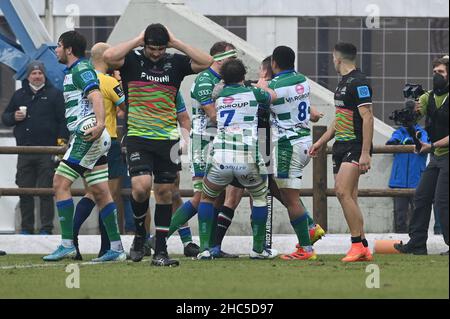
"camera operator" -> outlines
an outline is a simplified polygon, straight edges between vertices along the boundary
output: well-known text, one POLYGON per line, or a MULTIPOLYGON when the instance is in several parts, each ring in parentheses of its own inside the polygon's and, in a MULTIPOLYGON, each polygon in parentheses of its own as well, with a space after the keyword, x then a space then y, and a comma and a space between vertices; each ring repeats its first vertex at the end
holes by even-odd
MULTIPOLYGON (((421 153, 431 152, 430 161, 422 175, 415 193, 414 200, 415 208, 410 222, 409 233, 410 239, 407 244, 400 243, 393 246, 401 253, 423 254, 427 254, 426 242, 427 238, 432 204, 434 199, 434 206, 439 216, 445 243, 449 246, 449 209, 449 199, 448 195, 449 179, 449 157, 448 153, 449 137, 448 129, 449 111, 449 103, 448 99, 449 85, 449 80, 448 76, 449 68, 449 58, 447 56, 433 60, 433 90, 426 93, 421 96, 418 103, 417 110, 422 116, 426 116, 426 129, 432 144, 422 143, 421 153)), ((448 255, 448 251, 441 254, 448 255)))

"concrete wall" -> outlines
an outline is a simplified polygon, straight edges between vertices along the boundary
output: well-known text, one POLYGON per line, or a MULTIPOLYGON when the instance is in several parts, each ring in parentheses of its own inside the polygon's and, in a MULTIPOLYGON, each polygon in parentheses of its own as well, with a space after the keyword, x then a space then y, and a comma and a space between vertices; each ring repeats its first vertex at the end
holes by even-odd
MULTIPOLYGON (((292 30, 297 31, 298 19, 295 17, 247 17, 247 42, 248 42, 257 48, 266 56, 271 55, 274 48, 280 45, 285 45, 294 48, 298 48, 298 43, 297 32, 292 32, 292 30)), ((296 68, 297 66, 297 60, 296 62, 296 68)))
MULTIPOLYGON (((445 0, 329 0, 317 0, 313 1, 301 0, 230 0, 226 1, 220 0, 184 0, 184 3, 199 13, 206 15, 251 16, 367 16, 374 6, 380 7, 380 16, 423 17, 448 17, 449 7, 449 2, 445 0)), ((87 0, 53 0, 53 15, 67 16, 67 8, 75 4, 80 8, 80 14, 100 16, 105 15, 122 15, 131 0, 99 0, 95 1, 87 0)), ((45 7, 45 0, 28 0, 40 15, 44 15, 45 7)), ((178 0, 169 0, 168 3, 178 2, 178 0)))

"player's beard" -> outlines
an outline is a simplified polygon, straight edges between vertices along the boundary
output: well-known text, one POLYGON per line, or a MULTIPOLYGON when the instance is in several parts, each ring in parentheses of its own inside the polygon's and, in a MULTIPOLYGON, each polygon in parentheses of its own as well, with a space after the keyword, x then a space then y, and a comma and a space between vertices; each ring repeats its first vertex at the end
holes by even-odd
POLYGON ((62 64, 67 64, 67 56, 64 54, 63 54, 58 58, 58 62, 62 64))

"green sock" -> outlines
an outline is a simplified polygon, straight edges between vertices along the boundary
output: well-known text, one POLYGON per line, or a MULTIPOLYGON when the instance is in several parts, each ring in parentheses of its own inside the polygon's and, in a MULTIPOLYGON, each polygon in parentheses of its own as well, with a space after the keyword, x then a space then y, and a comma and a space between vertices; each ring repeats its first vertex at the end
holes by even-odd
POLYGON ((307 220, 308 226, 309 228, 313 228, 315 225, 315 223, 312 217, 305 211, 305 213, 307 216, 307 220))
POLYGON ((197 210, 192 204, 189 200, 176 210, 171 219, 171 221, 168 234, 167 236, 168 238, 183 225, 189 221, 197 212, 197 210))
POLYGON ((313 228, 315 225, 315 223, 313 219, 310 215, 306 208, 306 207, 300 198, 299 197, 300 203, 303 207, 305 211, 305 213, 307 216, 308 226, 309 228, 313 228))
POLYGON ((210 248, 210 244, 213 224, 214 218, 214 207, 212 203, 202 202, 199 204, 198 211, 199 230, 200 244, 200 251, 204 251, 210 248))
POLYGON ((311 243, 309 235, 307 214, 304 214, 294 220, 291 221, 291 224, 298 238, 300 246, 311 246, 311 243))
POLYGON ((251 223, 253 235, 253 250, 258 253, 260 253, 264 250, 266 230, 266 225, 268 213, 267 205, 263 207, 252 207, 251 223))
POLYGON ((74 203, 72 198, 66 200, 60 201, 56 203, 61 228, 62 240, 73 240, 73 225, 74 207, 74 203))
POLYGON ((112 202, 108 204, 100 211, 100 215, 111 243, 114 241, 120 241, 120 235, 117 220, 117 211, 116 206, 114 202, 112 202))

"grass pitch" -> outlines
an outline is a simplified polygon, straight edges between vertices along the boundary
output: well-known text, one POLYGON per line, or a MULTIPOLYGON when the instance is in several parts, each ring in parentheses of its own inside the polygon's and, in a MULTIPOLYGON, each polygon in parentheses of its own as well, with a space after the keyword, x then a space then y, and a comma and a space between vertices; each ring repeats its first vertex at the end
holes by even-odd
POLYGON ((180 261, 180 267, 172 268, 151 267, 148 257, 139 263, 125 262, 102 264, 85 263, 95 256, 84 255, 84 262, 76 262, 68 259, 55 263, 44 263, 39 255, 7 255, 0 258, 0 298, 167 298, 176 299, 199 298, 205 299, 214 298, 257 298, 271 299, 286 298, 291 299, 324 298, 449 298, 449 258, 444 256, 376 255, 373 262, 344 264, 340 261, 341 255, 322 255, 315 261, 253 260, 243 256, 236 260, 223 260, 199 261, 177 256, 180 261), (71 273, 66 272, 66 266, 71 263, 78 263, 80 271, 80 288, 70 289, 66 287, 66 279, 71 273), (372 263, 379 267, 379 288, 366 288, 367 277, 373 273, 366 272, 366 267, 372 263))

